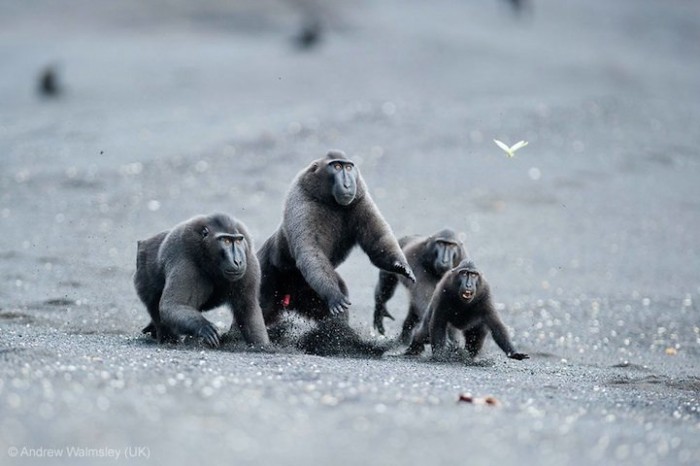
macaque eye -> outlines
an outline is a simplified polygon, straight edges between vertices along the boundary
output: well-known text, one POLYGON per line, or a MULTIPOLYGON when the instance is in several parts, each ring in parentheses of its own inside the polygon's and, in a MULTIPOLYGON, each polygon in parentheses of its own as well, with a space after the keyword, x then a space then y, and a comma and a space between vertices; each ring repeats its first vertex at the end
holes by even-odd
POLYGON ((335 163, 333 166, 336 171, 340 171, 342 169, 342 165, 339 163, 335 163))
POLYGON ((232 242, 231 238, 226 237, 222 239, 222 242, 227 246, 231 245, 232 243, 232 242))
POLYGON ((234 240, 237 245, 239 245, 243 242, 243 238, 237 238, 234 240))
POLYGON ((352 169, 352 165, 349 165, 349 164, 345 166, 345 168, 347 171, 351 171, 352 169))

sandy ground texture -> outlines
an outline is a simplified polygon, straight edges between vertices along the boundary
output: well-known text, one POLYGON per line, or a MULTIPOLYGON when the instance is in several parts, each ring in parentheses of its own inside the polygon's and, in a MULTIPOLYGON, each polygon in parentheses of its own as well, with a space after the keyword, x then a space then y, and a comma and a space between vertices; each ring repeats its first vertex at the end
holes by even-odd
MULTIPOLYGON (((91 2, 84 0, 22 2, 0 1, 0 461, 3 465, 60 464, 288 464, 667 465, 700 463, 700 244, 700 4, 687 0, 536 0, 517 15, 506 1, 256 2, 217 1, 91 2), (224 211, 245 221, 259 246, 278 226, 284 193, 296 172, 331 147, 345 150, 358 164, 374 198, 397 235, 434 232, 446 226, 464 232, 468 249, 489 279, 497 304, 518 348, 532 355, 526 362, 507 360, 492 341, 474 366, 389 355, 376 359, 308 356, 290 351, 270 353, 206 349, 195 344, 159 347, 139 333, 149 320, 132 287, 136 242, 197 213, 224 211), (57 99, 41 99, 35 91, 39 70, 54 63, 63 91, 57 99), (303 23, 314 19, 324 25, 318 46, 301 50, 293 41, 303 23), (492 143, 493 138, 531 143, 510 160, 492 143), (498 398, 500 406, 456 403, 461 393, 498 398)), ((351 325, 367 338, 381 340, 371 329, 372 293, 378 273, 359 250, 339 270, 351 289, 351 325)), ((399 291, 388 307, 399 319, 405 315, 406 293, 399 291)), ((224 329, 232 321, 224 310, 207 315, 224 329)), ((400 322, 388 322, 389 338, 398 334, 400 322)))

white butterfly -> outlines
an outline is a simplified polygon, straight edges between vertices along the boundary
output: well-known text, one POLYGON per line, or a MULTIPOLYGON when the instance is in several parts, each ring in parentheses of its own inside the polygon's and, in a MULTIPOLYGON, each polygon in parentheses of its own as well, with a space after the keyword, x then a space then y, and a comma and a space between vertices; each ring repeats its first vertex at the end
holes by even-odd
POLYGON ((509 147, 504 143, 498 140, 494 139, 494 141, 499 148, 506 152, 509 157, 514 157, 516 151, 528 145, 528 142, 522 140, 514 144, 513 146, 509 147))

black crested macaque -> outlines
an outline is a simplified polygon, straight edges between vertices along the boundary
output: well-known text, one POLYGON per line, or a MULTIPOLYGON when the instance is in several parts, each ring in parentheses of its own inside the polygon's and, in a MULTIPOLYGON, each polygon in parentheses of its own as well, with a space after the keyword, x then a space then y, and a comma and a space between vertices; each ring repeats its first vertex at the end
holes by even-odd
POLYGON ((317 45, 321 40, 323 30, 321 20, 317 19, 307 20, 296 37, 293 39, 298 48, 303 49, 309 49, 317 45))
POLYGON ((527 354, 516 352, 508 336, 507 331, 500 319, 493 305, 488 284, 471 260, 465 259, 459 265, 443 276, 436 288, 420 327, 416 332, 406 354, 413 355, 421 354, 427 341, 431 344, 433 357, 438 360, 447 359, 452 349, 448 341, 448 333, 452 330, 458 330, 462 332, 465 342, 465 348, 472 359, 481 351, 485 339, 490 331, 495 341, 509 358, 520 360, 529 358, 527 354))
POLYGON ((456 232, 448 228, 427 237, 414 235, 401 238, 399 243, 416 277, 416 282, 412 283, 404 278, 382 270, 379 274, 379 279, 375 289, 375 295, 374 326, 380 334, 385 335, 385 330, 383 322, 384 317, 394 320, 393 316, 386 310, 386 303, 393 297, 399 281, 409 290, 410 298, 408 313, 403 323, 399 341, 405 344, 409 344, 415 327, 419 324, 428 306, 436 285, 446 272, 457 266, 468 255, 456 232))
POLYGON ((58 77, 58 69, 53 65, 48 65, 39 74, 37 90, 42 97, 54 98, 60 95, 62 90, 58 77))
POLYGON ((336 315, 346 316, 350 304, 347 286, 335 269, 346 259, 353 247, 359 244, 375 266, 415 281, 413 273, 390 228, 371 198, 357 167, 340 151, 331 151, 324 157, 314 161, 297 175, 286 197, 281 225, 257 252, 262 272, 260 302, 266 324, 276 323, 285 309, 294 309, 305 317, 317 320, 336 315))
POLYGON ((223 214, 212 214, 207 216, 197 216, 152 237, 138 242, 137 264, 134 282, 138 296, 147 308, 152 320, 142 332, 153 336, 160 342, 175 342, 181 334, 199 338, 212 347, 220 346, 220 336, 215 326, 200 313, 225 304, 230 307, 236 324, 248 345, 263 346, 270 344, 258 299, 260 276, 259 264, 253 250, 252 239, 242 222, 223 214))
POLYGON ((531 12, 533 6, 531 0, 507 0, 510 4, 514 13, 519 14, 527 12, 531 12))

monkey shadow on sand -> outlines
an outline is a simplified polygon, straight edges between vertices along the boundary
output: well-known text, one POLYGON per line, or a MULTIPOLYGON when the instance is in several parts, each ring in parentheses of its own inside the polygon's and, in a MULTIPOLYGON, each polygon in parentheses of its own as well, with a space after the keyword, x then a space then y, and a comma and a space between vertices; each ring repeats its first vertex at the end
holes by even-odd
POLYGON ((406 345, 396 344, 388 354, 384 355, 388 358, 394 358, 432 364, 442 364, 449 365, 456 364, 473 367, 494 367, 496 363, 495 359, 489 358, 472 358, 464 348, 455 347, 442 357, 437 357, 431 354, 413 355, 405 354, 406 345))
POLYGON ((175 341, 158 342, 155 338, 147 334, 142 334, 135 338, 133 343, 138 346, 153 347, 176 350, 216 351, 239 352, 264 353, 274 353, 285 352, 272 345, 264 346, 252 346, 246 342, 242 333, 237 327, 222 333, 220 337, 220 346, 216 348, 210 346, 200 338, 186 335, 180 337, 175 341))
POLYGON ((307 319, 295 313, 287 313, 275 324, 268 329, 271 344, 263 347, 249 345, 245 340, 241 331, 235 325, 220 336, 220 347, 214 349, 198 338, 187 336, 181 337, 178 342, 160 343, 148 335, 142 335, 136 339, 136 344, 146 346, 159 346, 166 349, 181 350, 203 350, 235 352, 303 354, 323 356, 378 359, 384 357, 409 360, 433 364, 458 364, 475 367, 494 367, 496 362, 492 359, 473 359, 464 348, 454 347, 442 357, 438 358, 428 353, 420 355, 405 355, 406 345, 401 343, 399 337, 380 341, 365 338, 342 317, 329 318, 316 322, 307 319))
MULTIPOLYGON (((181 336, 176 342, 174 341, 159 342, 154 338, 149 335, 143 334, 135 338, 134 344, 138 346, 151 347, 156 347, 164 349, 181 350, 211 350, 212 348, 201 340, 197 338, 189 336, 181 336)), ((243 344, 240 345, 243 349, 243 344)))
POLYGON ((328 318, 318 322, 314 322, 304 318, 295 313, 287 313, 274 325, 268 329, 271 344, 264 347, 251 346, 245 340, 241 331, 235 325, 229 330, 221 334, 219 348, 213 348, 197 338, 189 336, 180 337, 177 343, 159 343, 148 335, 142 335, 136 340, 136 344, 146 346, 159 346, 166 349, 222 351, 233 352, 304 354, 354 358, 379 358, 395 346, 394 341, 376 342, 364 338, 342 318, 328 318))
POLYGON ((391 343, 376 342, 364 338, 341 317, 324 319, 318 322, 313 322, 290 313, 283 317, 280 321, 268 329, 270 339, 274 346, 283 351, 296 351, 321 356, 332 356, 356 358, 379 358, 392 347, 391 343))

